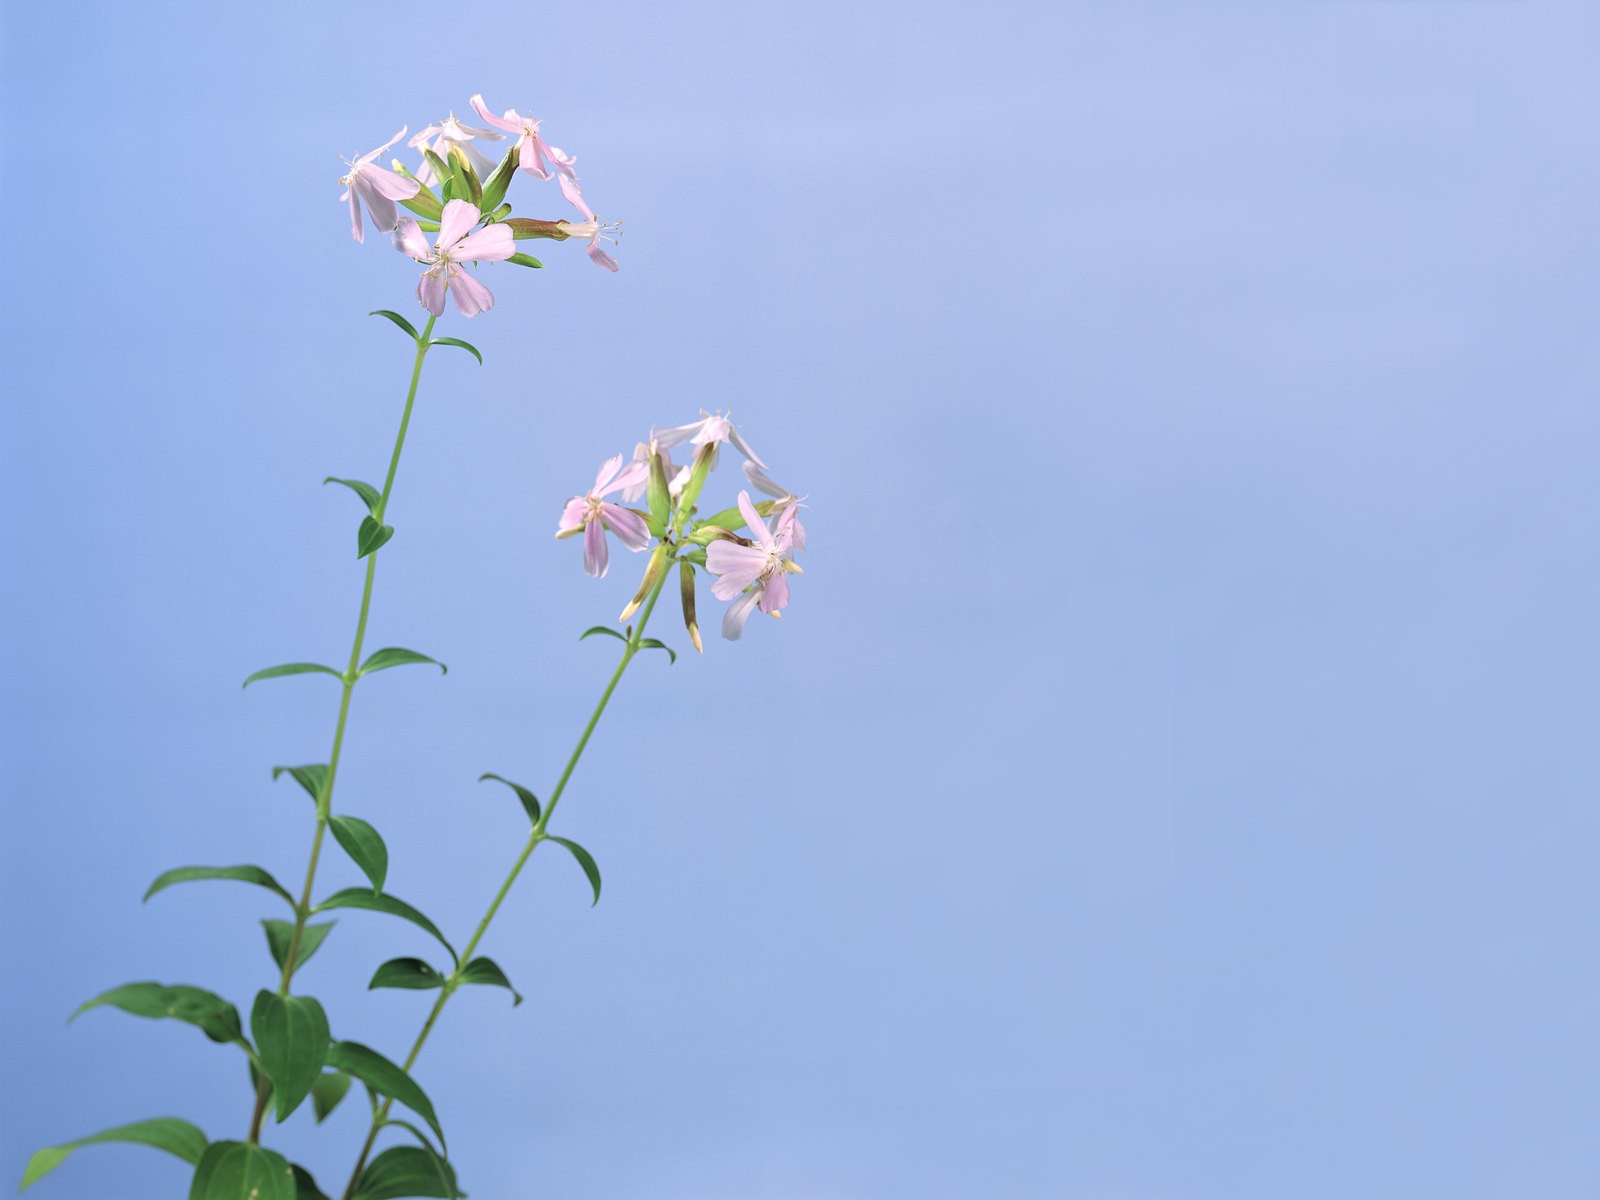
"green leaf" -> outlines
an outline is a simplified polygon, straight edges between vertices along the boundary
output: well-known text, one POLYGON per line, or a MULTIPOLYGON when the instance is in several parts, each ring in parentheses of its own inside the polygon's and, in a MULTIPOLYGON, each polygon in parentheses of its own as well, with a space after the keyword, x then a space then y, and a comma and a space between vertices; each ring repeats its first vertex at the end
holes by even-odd
POLYGON ((643 638, 638 644, 640 648, 658 648, 666 651, 669 655, 669 660, 670 664, 675 664, 676 658, 675 652, 669 647, 657 639, 653 638, 643 638))
POLYGON ((211 1040, 220 1043, 230 1043, 242 1040, 242 1027, 239 1015, 233 1004, 209 991, 186 985, 164 985, 153 982, 139 982, 114 988, 80 1005, 68 1020, 74 1020, 84 1012, 101 1005, 109 1005, 134 1015, 155 1019, 172 1018, 198 1026, 211 1040))
POLYGON ((355 887, 342 890, 327 898, 314 908, 313 913, 338 908, 353 908, 381 912, 400 917, 423 929, 439 941, 450 953, 453 961, 458 960, 454 950, 435 925, 418 910, 396 897, 387 893, 375 893, 367 888, 355 887))
POLYGON ((368 314, 385 317, 409 335, 415 340, 420 337, 417 330, 405 317, 391 310, 376 310, 368 314))
POLYGON ((597 865, 590 853, 574 841, 550 835, 548 839, 566 847, 578 862, 586 875, 593 889, 594 895, 593 905, 598 903, 601 891, 601 876, 597 865))
POLYGON ((311 1089, 311 1097, 316 1121, 320 1123, 338 1107, 350 1089, 352 1077, 340 1071, 325 1071, 318 1079, 311 1089))
POLYGON ((702 547, 692 546, 680 554, 680 563, 685 561, 705 567, 707 562, 707 551, 702 547))
POLYGON ((329 476, 323 480, 324 485, 331 482, 341 484, 356 493, 362 500, 370 512, 375 514, 381 501, 381 494, 373 485, 357 480, 329 476))
POLYGON ((189 1194, 189 1200, 296 1200, 296 1186, 292 1168, 282 1156, 257 1144, 222 1140, 210 1145, 198 1163, 189 1194))
POLYGON ((76 1149, 86 1145, 106 1143, 130 1143, 146 1145, 166 1151, 192 1164, 199 1162, 206 1149, 207 1139, 203 1132, 187 1121, 171 1117, 151 1119, 113 1128, 66 1143, 41 1149, 30 1156, 20 1187, 25 1189, 53 1170, 76 1149))
POLYGON ((145 901, 171 885, 182 882, 215 879, 240 881, 255 884, 273 891, 293 907, 295 903, 293 898, 270 873, 259 867, 250 865, 241 865, 226 867, 185 867, 168 870, 156 878, 143 897, 145 901))
POLYGON ((460 973, 460 982, 503 987, 512 993, 514 1006, 522 1004, 524 998, 512 985, 502 970, 493 960, 486 957, 478 957, 469 961, 460 973))
POLYGON ((448 154, 452 172, 457 182, 456 194, 468 200, 482 211, 483 192, 481 183, 475 170, 459 143, 451 143, 448 154))
POLYGON ((464 349, 471 353, 482 366, 483 360, 481 353, 471 344, 459 339, 448 337, 433 339, 429 344, 433 346, 452 346, 464 349))
POLYGON ((386 961, 378 967, 367 989, 388 988, 426 990, 441 987, 446 983, 444 977, 424 961, 416 958, 404 957, 386 961))
POLYGON ((741 510, 737 506, 719 512, 703 520, 696 520, 692 527, 697 530, 706 526, 715 526, 733 533, 744 527, 746 523, 741 510))
POLYGON ((485 211, 494 211, 499 208, 516 170, 519 166, 520 152, 518 146, 514 144, 507 152, 490 176, 483 181, 480 208, 485 211))
POLYGON ((329 768, 327 764, 306 764, 297 766, 273 766, 271 775, 275 781, 285 772, 294 778, 311 797, 315 801, 320 803, 326 783, 329 768))
POLYGON ((294 1181, 294 1192, 295 1200, 329 1200, 328 1196, 321 1191, 310 1172, 297 1164, 291 1164, 291 1169, 294 1181))
POLYGON ((511 788, 517 795, 531 822, 536 824, 540 818, 541 810, 540 802, 534 794, 528 789, 495 773, 485 773, 479 777, 479 781, 494 780, 502 783, 511 788))
POLYGON ((359 668, 358 675, 364 675, 377 671, 403 665, 418 664, 440 665, 442 675, 448 671, 446 665, 438 660, 411 650, 397 647, 390 647, 374 651, 359 668))
POLYGON ((333 668, 320 664, 305 662, 294 662, 268 668, 253 673, 241 685, 246 687, 253 682, 266 679, 312 673, 324 673, 342 679, 342 674, 333 668))
POLYGON ((377 1093, 391 1098, 411 1109, 423 1118, 439 1139, 441 1146, 445 1146, 445 1138, 430 1101, 422 1090, 403 1069, 376 1052, 360 1044, 347 1041, 333 1042, 327 1058, 327 1064, 359 1079, 377 1093))
POLYGON ((512 255, 504 261, 525 267, 536 268, 542 268, 542 262, 528 254, 519 252, 512 255))
POLYGON ((326 1016, 319 1002, 308 996, 283 996, 263 989, 258 994, 252 1009, 251 1027, 262 1069, 272 1081, 278 1122, 285 1120, 306 1097, 320 1075, 331 1040, 326 1016))
POLYGON ((627 638, 624 634, 610 627, 604 626, 594 626, 582 633, 579 640, 583 640, 592 635, 601 634, 610 636, 626 642, 627 638))
POLYGON ((329 818, 329 826, 335 838, 372 883, 374 892, 381 892, 386 877, 388 856, 385 844, 376 829, 368 823, 358 818, 336 815, 329 818))
POLYGON ((370 514, 362 519, 358 531, 358 559, 365 557, 382 547, 394 534, 393 526, 378 523, 375 517, 370 514))
MULTIPOLYGON (((280 971, 283 969, 293 935, 294 923, 286 921, 269 919, 261 921, 265 930, 270 952, 280 971)), ((318 924, 306 924, 302 931, 300 944, 296 953, 296 970, 304 966, 320 946, 336 923, 332 921, 318 924)))
POLYGON ((429 1149, 412 1146, 394 1146, 375 1156, 363 1173, 350 1200, 402 1200, 406 1198, 438 1198, 445 1200, 461 1196, 453 1169, 429 1149))
POLYGON ((396 173, 419 184, 419 192, 414 196, 399 202, 418 215, 437 223, 442 213, 442 204, 436 194, 426 185, 421 184, 403 162, 398 159, 391 159, 391 167, 396 173))

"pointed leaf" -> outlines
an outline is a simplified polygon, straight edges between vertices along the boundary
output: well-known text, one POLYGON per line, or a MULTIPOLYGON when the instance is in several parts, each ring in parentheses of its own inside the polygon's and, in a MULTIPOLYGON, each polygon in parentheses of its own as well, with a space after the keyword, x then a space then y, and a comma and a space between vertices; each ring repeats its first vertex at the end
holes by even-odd
POLYGON ((342 679, 341 673, 330 667, 320 664, 305 662, 294 662, 268 668, 256 672, 247 677, 242 686, 246 687, 253 682, 266 679, 312 673, 323 673, 342 679))
POLYGON ((328 824, 335 838, 372 883, 374 892, 381 892, 386 877, 388 856, 384 841, 373 826, 363 820, 348 816, 330 816, 328 824))
POLYGON ((419 184, 419 192, 412 197, 399 202, 403 205, 420 216, 436 222, 442 214, 442 204, 437 195, 426 185, 422 184, 400 159, 391 159, 391 168, 398 174, 419 184))
POLYGON ((626 642, 627 638, 624 634, 615 629, 605 626, 594 626, 582 633, 579 640, 583 640, 592 635, 601 634, 610 636, 626 642))
POLYGON ((464 349, 471 353, 482 366, 483 360, 482 355, 474 346, 462 340, 450 337, 434 338, 429 344, 433 346, 445 345, 464 349))
POLYGON ((524 998, 512 985, 502 970, 493 960, 486 957, 479 957, 471 960, 462 970, 460 976, 460 982, 503 987, 512 993, 515 1006, 520 1005, 524 998))
POLYGON ((365 557, 383 546, 395 534, 392 526, 381 524, 370 514, 362 519, 358 531, 358 559, 365 557))
POLYGON ((676 659, 676 654, 672 649, 657 639, 653 638, 643 638, 638 644, 640 648, 656 648, 664 650, 669 654, 669 664, 675 664, 676 659))
POLYGON ((404 957, 386 961, 378 967, 367 989, 390 988, 424 990, 443 987, 445 978, 424 961, 416 958, 404 957))
POLYGON ((414 339, 419 339, 420 335, 413 325, 403 316, 391 310, 376 310, 368 314, 384 317, 391 321, 414 339))
POLYGON ((436 1198, 447 1200, 465 1195, 459 1189, 453 1169, 428 1148, 410 1146, 394 1146, 375 1156, 363 1173, 351 1200, 401 1200, 405 1198, 436 1198))
POLYGON ((242 1142, 223 1141, 210 1144, 198 1164, 187 1200, 296 1200, 296 1184, 291 1166, 282 1156, 257 1144, 242 1142))
POLYGON ((80 1005, 68 1020, 74 1020, 85 1011, 107 1004, 134 1015, 155 1019, 172 1018, 198 1026, 212 1041, 228 1043, 242 1040, 242 1025, 236 1008, 228 1001, 206 990, 186 985, 165 985, 154 982, 139 982, 114 988, 80 1005))
POLYGON ((540 803, 536 796, 528 789, 495 773, 485 773, 479 777, 479 781, 494 780, 502 783, 511 788, 517 795, 531 822, 536 824, 540 817, 541 810, 540 803))
POLYGON ((381 493, 372 485, 359 480, 341 478, 329 476, 324 479, 323 484, 332 483, 338 483, 350 489, 360 497, 370 512, 375 514, 381 501, 381 493))
MULTIPOLYGON (((265 930, 270 952, 280 971, 284 966, 293 935, 294 922, 268 919, 261 922, 265 930)), ((320 946, 336 923, 331 921, 323 923, 307 923, 302 931, 300 944, 296 953, 296 971, 304 966, 320 946)))
POLYGON ((514 143, 488 178, 483 181, 480 208, 486 211, 493 211, 499 208, 519 163, 521 150, 514 143))
POLYGON ((106 1143, 130 1143, 146 1145, 166 1151, 192 1164, 199 1162, 206 1149, 207 1139, 203 1132, 187 1121, 171 1117, 146 1120, 110 1129, 66 1143, 37 1151, 30 1158, 20 1185, 24 1189, 54 1169, 76 1149, 86 1145, 106 1143))
POLYGON ((450 953, 453 961, 457 959, 454 950, 435 925, 421 912, 395 896, 385 893, 374 893, 369 888, 355 887, 342 890, 327 898, 314 908, 313 913, 338 908, 353 908, 381 912, 400 917, 425 930, 441 943, 450 953))
POLYGON ((186 867, 169 870, 157 877, 143 897, 145 901, 166 888, 180 882, 217 879, 241 881, 254 884, 275 892, 293 907, 295 902, 293 898, 270 873, 259 867, 250 865, 241 865, 226 867, 186 867))
POLYGON ((542 262, 528 254, 519 252, 512 255, 505 261, 518 265, 531 268, 542 268, 542 262))
POLYGON ((326 783, 329 768, 327 764, 306 764, 297 766, 273 766, 272 777, 275 781, 285 772, 297 781, 313 800, 320 803, 326 783))
POLYGON ((592 856, 585 849, 575 842, 563 838, 550 835, 549 840, 559 843, 569 850, 582 868, 593 889, 594 895, 593 905, 598 903, 601 891, 601 879, 599 869, 592 856))
POLYGON ((390 1097, 422 1116, 444 1147, 445 1139, 431 1103, 426 1095, 404 1070, 373 1050, 355 1042, 339 1041, 334 1043, 328 1054, 327 1064, 359 1079, 378 1094, 390 1097))
POLYGON ((340 1071, 325 1071, 312 1087, 311 1096, 316 1121, 320 1123, 338 1107, 350 1089, 352 1077, 340 1071))
POLYGON ((262 1069, 272 1081, 277 1121, 284 1121, 306 1097, 322 1072, 323 1063, 331 1041, 326 1016, 319 1002, 308 996, 283 996, 263 989, 258 994, 252 1009, 251 1028, 262 1069))
POLYGON ((446 665, 438 660, 411 650, 397 647, 390 647, 374 651, 359 668, 358 675, 364 675, 377 671, 403 665, 418 664, 440 665, 442 675, 448 671, 446 665))
POLYGON ((329 1200, 328 1196, 319 1188, 310 1172, 297 1164, 291 1164, 295 1190, 294 1194, 295 1200, 329 1200))

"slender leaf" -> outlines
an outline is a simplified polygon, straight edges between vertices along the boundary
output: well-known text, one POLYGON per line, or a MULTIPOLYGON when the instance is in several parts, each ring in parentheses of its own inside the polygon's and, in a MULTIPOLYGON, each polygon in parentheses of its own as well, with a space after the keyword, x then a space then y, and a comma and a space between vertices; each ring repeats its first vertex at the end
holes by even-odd
POLYGON ((273 1082, 277 1121, 284 1121, 304 1099, 319 1078, 331 1040, 326 1016, 319 1002, 308 996, 283 996, 263 989, 257 996, 251 1013, 251 1027, 262 1069, 273 1082))
POLYGON ((270 873, 259 867, 250 865, 241 865, 226 867, 185 867, 168 870, 156 878, 143 897, 145 901, 171 885, 182 882, 204 880, 232 880, 251 883, 273 891, 293 907, 295 902, 293 898, 270 873))
POLYGON ((418 910, 396 897, 387 893, 374 893, 369 888, 355 887, 341 890, 323 901, 314 908, 313 912, 342 908, 353 908, 381 912, 400 917, 418 926, 433 936, 450 952, 453 962, 457 958, 453 948, 434 924, 418 910))
POLYGON ((320 664, 305 662, 293 662, 264 669, 251 674, 242 685, 246 687, 253 682, 266 679, 313 673, 323 673, 342 679, 341 673, 333 668, 320 664))
POLYGON ((320 1123, 337 1108, 348 1092, 352 1082, 350 1076, 341 1071, 325 1071, 318 1079, 311 1089, 311 1097, 316 1121, 320 1123))
POLYGON ((530 255, 520 252, 512 255, 504 261, 518 265, 531 268, 542 268, 543 263, 530 255))
MULTIPOLYGON (((280 971, 284 968, 293 934, 294 926, 292 922, 268 919, 261 922, 265 930, 270 952, 280 971)), ((323 923, 308 923, 303 927, 300 943, 296 953, 296 970, 305 965, 320 946, 336 923, 331 921, 323 923)))
POLYGON ((462 970, 460 976, 461 982, 503 987, 512 993, 515 1006, 520 1005, 524 998, 513 986, 500 967, 493 960, 486 957, 478 957, 469 961, 462 970))
POLYGON ((430 1100, 422 1090, 403 1069, 368 1047, 349 1041, 333 1042, 327 1058, 328 1064, 359 1079, 378 1094, 390 1097, 422 1116, 438 1138, 442 1147, 447 1144, 430 1100))
POLYGON ((421 184, 402 161, 398 159, 391 159, 391 166, 394 171, 406 178, 419 183, 419 191, 415 196, 399 201, 402 205, 433 222, 437 222, 442 213, 442 204, 437 195, 426 185, 421 184))
POLYGON ((376 310, 368 314, 385 317, 409 335, 415 340, 421 338, 417 330, 405 317, 391 310, 376 310))
POLYGON ((440 665, 441 673, 447 673, 447 666, 438 660, 411 650, 397 647, 389 647, 373 652, 360 667, 358 674, 364 675, 381 670, 403 665, 418 664, 440 665))
POLYGON ((462 348, 471 353, 482 365, 484 360, 477 348, 462 340, 450 337, 442 337, 431 340, 430 345, 437 346, 441 345, 462 348))
POLYGON ((206 1150, 207 1140, 203 1132, 187 1121, 171 1117, 151 1119, 113 1128, 66 1143, 41 1149, 30 1156, 20 1187, 26 1188, 53 1170, 75 1150, 86 1145, 108 1143, 129 1143, 146 1145, 166 1151, 192 1164, 198 1163, 206 1150))
POLYGON ((485 773, 479 777, 479 781, 494 780, 502 783, 511 788, 517 795, 531 822, 536 824, 540 818, 541 810, 540 802, 534 794, 528 789, 495 773, 485 773))
POLYGON ((640 648, 656 648, 664 650, 669 654, 669 664, 675 664, 676 658, 675 652, 669 647, 657 639, 653 638, 643 638, 638 644, 640 648))
POLYGON ((378 522, 370 513, 362 521, 358 529, 358 559, 365 557, 379 549, 391 539, 394 533, 393 527, 378 522))
POLYGON ((445 1200, 466 1195, 459 1190, 453 1169, 428 1148, 409 1146, 396 1146, 385 1150, 374 1158, 364 1171, 350 1200, 401 1200, 405 1198, 438 1198, 445 1200))
POLYGON ((326 784, 329 768, 327 764, 305 764, 296 766, 273 766, 272 777, 275 781, 283 774, 287 773, 298 782, 313 800, 320 803, 326 784))
POLYGON ((417 958, 403 957, 386 961, 378 967, 367 989, 388 988, 424 990, 442 987, 446 980, 431 965, 417 958))
POLYGON ((550 835, 548 839, 566 847, 578 862, 593 888, 594 898, 592 905, 598 903, 601 891, 601 876, 597 865, 590 853, 574 841, 550 835))
POLYGON ((329 476, 323 481, 324 485, 331 482, 341 484, 356 493, 363 501, 370 513, 376 514, 379 505, 381 501, 381 493, 372 485, 359 480, 341 478, 329 476))
POLYGON ((328 1196, 319 1188, 310 1172, 297 1164, 291 1164, 295 1188, 294 1195, 296 1200, 329 1200, 328 1196))
POLYGON ((211 1143, 198 1163, 189 1194, 189 1200, 296 1200, 296 1186, 292 1168, 282 1156, 257 1144, 232 1141, 211 1143))
POLYGON ((233 1004, 209 991, 186 985, 165 985, 153 982, 139 982, 114 988, 80 1005, 68 1020, 74 1020, 85 1011, 104 1005, 112 1006, 134 1015, 155 1019, 171 1018, 198 1026, 211 1040, 220 1043, 230 1043, 242 1040, 242 1027, 239 1015, 233 1004))
POLYGON ((373 826, 358 818, 337 815, 329 817, 329 826, 335 838, 372 883, 374 892, 381 892, 387 874, 388 854, 384 841, 373 826))
POLYGON ((583 640, 592 635, 601 634, 610 636, 626 642, 627 640, 626 636, 617 630, 606 626, 594 626, 582 633, 579 640, 583 640))

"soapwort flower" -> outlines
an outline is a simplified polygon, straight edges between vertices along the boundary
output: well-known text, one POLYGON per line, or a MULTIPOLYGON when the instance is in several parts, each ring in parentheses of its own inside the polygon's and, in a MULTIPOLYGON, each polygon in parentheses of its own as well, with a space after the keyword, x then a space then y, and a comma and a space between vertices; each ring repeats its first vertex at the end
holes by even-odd
POLYGON ((416 179, 408 179, 389 169, 376 165, 374 160, 406 135, 407 127, 403 125, 399 132, 382 146, 354 160, 343 159, 351 170, 338 181, 347 189, 340 196, 340 201, 348 201, 351 215, 352 237, 359 242, 365 241, 360 203, 365 202, 374 223, 385 233, 395 228, 399 218, 395 202, 417 196, 421 186, 416 179))
POLYGON ((619 268, 618 261, 599 244, 602 239, 619 245, 621 222, 601 222, 584 199, 574 179, 564 174, 560 178, 560 186, 564 195, 586 218, 580 223, 564 221, 558 222, 558 228, 567 237, 588 238, 587 255, 598 265, 615 273, 619 268))
POLYGON ((540 133, 541 122, 530 115, 524 117, 514 109, 507 109, 502 117, 495 116, 485 103, 481 94, 474 94, 470 99, 471 106, 483 120, 497 129, 518 135, 515 145, 519 158, 519 166, 542 180, 550 180, 556 171, 568 179, 576 180, 574 157, 545 142, 540 133), (547 163, 554 165, 554 173, 547 163))
POLYGON ((564 505, 556 534, 557 538, 571 537, 581 532, 584 536, 584 567, 589 576, 602 578, 608 570, 609 556, 605 533, 609 528, 630 551, 641 551, 649 545, 650 535, 644 520, 631 510, 603 499, 607 494, 640 485, 648 478, 648 465, 644 462, 632 462, 624 466, 621 454, 604 461, 599 470, 594 485, 586 496, 570 498, 564 505))
POLYGON ((748 539, 717 539, 707 547, 706 569, 718 577, 711 590, 718 599, 734 601, 723 617, 722 634, 728 640, 739 640, 753 607, 776 616, 789 600, 788 574, 801 570, 788 556, 794 544, 797 503, 792 503, 779 515, 774 529, 769 529, 752 502, 748 491, 740 490, 737 504, 752 536, 748 539))
POLYGON ((424 308, 435 316, 442 314, 447 291, 454 295, 456 306, 463 316, 470 318, 493 307, 494 301, 491 291, 460 264, 471 261, 502 261, 516 253, 512 230, 500 222, 469 233, 484 215, 471 202, 454 198, 443 207, 438 236, 431 251, 416 220, 403 218, 394 234, 395 247, 416 260, 430 264, 418 284, 418 298, 424 308))
MULTIPOLYGON (((430 124, 409 140, 407 145, 414 149, 428 149, 443 159, 448 160, 449 144, 458 145, 480 177, 491 173, 495 164, 471 143, 480 138, 490 141, 503 140, 504 135, 494 130, 464 125, 452 112, 444 121, 430 124)), ((425 157, 416 175, 422 183, 431 186, 438 182, 430 164, 425 157)))
POLYGON ((658 445, 667 448, 687 443, 697 446, 718 446, 724 442, 731 442, 745 458, 763 469, 766 465, 747 444, 728 418, 728 414, 707 414, 703 409, 701 420, 682 426, 652 431, 652 436, 658 445))

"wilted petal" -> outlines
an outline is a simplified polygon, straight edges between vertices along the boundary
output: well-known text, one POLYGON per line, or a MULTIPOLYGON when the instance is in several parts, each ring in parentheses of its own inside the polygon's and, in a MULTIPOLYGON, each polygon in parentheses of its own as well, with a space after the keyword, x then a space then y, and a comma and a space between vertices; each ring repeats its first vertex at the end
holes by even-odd
POLYGON ((358 173, 352 176, 352 188, 365 203, 375 225, 383 232, 387 233, 394 229, 399 219, 394 201, 382 195, 375 190, 366 176, 358 173))
POLYGON ((742 469, 748 481, 758 490, 773 498, 780 499, 787 499, 791 494, 762 472, 755 462, 748 460, 742 464, 742 469))
POLYGON ((549 180, 553 175, 547 168, 538 152, 537 139, 525 133, 518 143, 519 167, 542 180, 549 180))
POLYGON ((584 199, 576 181, 563 174, 560 180, 560 188, 564 196, 577 208, 587 221, 593 222, 597 220, 596 215, 584 199))
POLYGON ((763 550, 724 540, 715 540, 707 549, 707 570, 720 577, 712 584, 713 594, 723 600, 731 599, 763 575, 767 568, 767 556, 763 550))
POLYGON ((418 285, 418 298, 423 307, 436 317, 442 314, 445 305, 446 285, 442 276, 436 272, 430 271, 423 274, 418 285))
POLYGON ((567 155, 563 150, 546 142, 541 138, 541 147, 564 177, 576 181, 575 169, 575 156, 567 155))
POLYGON ((425 261, 430 255, 427 241, 417 222, 408 216, 400 219, 393 235, 393 243, 396 249, 414 259, 425 261))
POLYGON ((453 199, 444 206, 440 220, 440 227, 435 244, 438 249, 447 251, 465 236, 482 217, 481 211, 467 200, 453 199))
POLYGON ((468 235, 456 244, 450 251, 450 258, 459 261, 503 261, 516 253, 514 235, 511 227, 502 223, 495 223, 468 235))
POLYGON ((690 441, 700 429, 704 422, 696 422, 691 424, 662 430, 652 429, 651 437, 660 447, 671 447, 690 441))
POLYGON ((558 526, 558 535, 564 532, 575 531, 583 526, 586 518, 587 503, 584 497, 574 497, 565 502, 558 526))
POLYGON ((590 576, 598 578, 604 576, 608 570, 609 556, 602 523, 598 520, 590 520, 586 526, 584 536, 584 569, 590 576))
POLYGON ((779 570, 766 580, 759 604, 762 613, 770 613, 780 610, 787 605, 789 598, 789 587, 786 574, 779 570))
POLYGON ((492 292, 471 273, 463 269, 457 269, 451 273, 449 280, 450 289, 454 296, 457 308, 464 317, 470 318, 492 309, 494 302, 492 292))
POLYGON ((348 188, 343 198, 348 199, 351 216, 352 237, 360 243, 364 243, 364 231, 359 198, 353 186, 348 188))
POLYGON ((721 631, 723 637, 728 640, 739 640, 753 607, 759 599, 759 592, 750 592, 739 597, 724 614, 721 631))
POLYGON ((503 118, 495 115, 487 106, 481 94, 473 94, 468 103, 486 123, 498 129, 508 132, 520 132, 523 127, 521 121, 516 119, 516 110, 508 110, 508 117, 503 118))
POLYGON ((598 265, 612 272, 617 272, 619 268, 618 260, 600 246, 598 238, 590 241, 586 251, 589 258, 598 265))
POLYGON ((761 468, 765 468, 766 464, 757 456, 734 427, 729 423, 727 437, 746 458, 761 468))
POLYGON ((798 517, 798 503, 791 503, 781 513, 776 524, 775 542, 782 551, 792 547, 803 552, 806 548, 805 539, 805 530, 798 517))
POLYGON ((639 551, 646 548, 650 541, 649 530, 642 518, 632 511, 612 503, 603 503, 601 509, 605 524, 629 550, 639 551))

